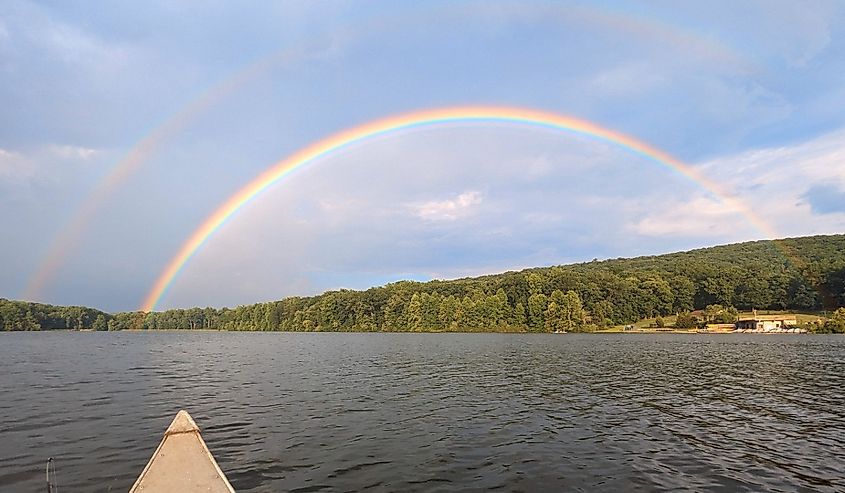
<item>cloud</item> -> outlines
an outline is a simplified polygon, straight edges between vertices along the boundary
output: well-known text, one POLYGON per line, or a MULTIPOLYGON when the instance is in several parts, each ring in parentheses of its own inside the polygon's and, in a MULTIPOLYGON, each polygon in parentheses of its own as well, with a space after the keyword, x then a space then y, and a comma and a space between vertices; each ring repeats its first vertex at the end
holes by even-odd
POLYGON ((14 58, 20 68, 28 68, 32 66, 32 60, 28 59, 34 52, 54 64, 58 62, 77 70, 103 68, 113 71, 120 69, 128 62, 130 54, 126 46, 112 40, 106 41, 69 23, 61 21, 55 13, 46 8, 27 3, 11 3, 2 13, 12 22, 6 25, 0 24, 0 39, 4 38, 8 41, 10 49, 15 49, 14 58))
POLYGON ((0 148, 0 178, 4 179, 17 181, 30 178, 35 174, 35 167, 31 161, 21 154, 16 152, 10 151, 0 148))
POLYGON ((776 190, 794 196, 807 189, 803 185, 828 182, 845 184, 845 128, 825 135, 789 146, 781 146, 757 149, 711 160, 700 165, 701 171, 717 180, 736 184, 738 190, 757 188, 769 191, 776 190))
POLYGON ((93 161, 102 155, 103 151, 87 147, 68 145, 47 144, 48 145, 24 152, 14 151, 0 148, 0 179, 20 184, 26 182, 41 180, 52 180, 58 177, 57 170, 67 168, 67 164, 93 161))
MULTIPOLYGON (((495 2, 384 8, 368 5, 336 9, 327 16, 315 3, 286 4, 261 11, 217 5, 193 13, 189 28, 181 20, 191 7, 152 3, 86 6, 68 2, 39 3, 0 2, 0 148, 0 219, 25 229, 7 241, 2 289, 17 291, 11 273, 37 261, 31 238, 52 235, 113 159, 200 94, 247 68, 252 75, 208 106, 179 116, 184 119, 90 226, 85 246, 71 256, 54 293, 72 293, 77 301, 117 308, 132 308, 107 291, 132 293, 161 267, 190 231, 227 196, 270 163, 322 137, 372 119, 428 107, 473 104, 515 105, 568 114, 635 136, 689 162, 698 162, 703 173, 730 189, 784 236, 845 230, 845 216, 835 211, 838 191, 845 190, 845 132, 816 140, 811 136, 844 125, 842 15, 824 4, 755 0, 729 7, 703 3, 650 2, 636 8, 495 2), (146 205, 117 197, 144 195, 146 205), (124 245, 140 229, 143 239, 124 245)), ((362 142, 291 174, 232 220, 198 254, 170 292, 172 305, 227 304, 317 292, 331 286, 364 287, 403 275, 449 276, 568 261, 658 252, 761 236, 748 222, 691 183, 617 146, 563 132, 520 126, 481 126, 456 122, 440 128, 417 128, 362 142)))
POLYGON ((765 223, 766 231, 749 228, 748 221, 739 213, 716 198, 699 194, 688 197, 641 196, 627 206, 633 213, 626 229, 635 234, 654 237, 718 238, 724 241, 736 241, 758 238, 762 235, 787 236, 840 233, 845 230, 845 186, 845 129, 790 146, 763 148, 714 159, 698 165, 701 173, 720 185, 721 190, 727 190, 765 223))
MULTIPOLYGON (((619 148, 545 132, 525 132, 522 128, 468 129, 412 133, 357 147, 304 170, 249 206, 206 245, 175 285, 166 306, 182 306, 200 303, 227 304, 299 294, 313 294, 332 287, 364 288, 401 277, 448 278, 584 260, 666 252, 735 241, 759 239, 763 233, 751 227, 744 216, 681 177, 619 148), (532 164, 537 164, 543 179, 526 179, 532 164)), ((804 221, 810 214, 808 205, 796 205, 804 187, 791 194, 781 192, 779 182, 770 182, 792 164, 807 167, 812 159, 821 159, 818 169, 830 169, 825 156, 843 146, 835 135, 821 141, 738 154, 698 165, 704 174, 743 196, 755 209, 772 210, 779 230, 799 235, 823 229, 820 222, 804 221)), ((800 170, 788 178, 794 183, 802 175, 800 170)))
POLYGON ((60 159, 69 160, 74 160, 87 161, 101 154, 101 150, 86 147, 69 145, 50 145, 47 150, 60 159))
POLYGON ((471 214, 476 206, 481 204, 483 199, 481 193, 477 191, 465 191, 453 199, 437 201, 430 201, 419 204, 410 205, 416 216, 429 221, 453 221, 471 214))
POLYGON ((802 196, 810 205, 814 213, 819 214, 845 213, 845 191, 835 186, 829 185, 815 185, 805 192, 802 196))
POLYGON ((837 195, 838 191, 845 190, 845 128, 795 145, 760 149, 721 158, 704 163, 701 167, 704 174, 736 191, 738 197, 769 224, 774 231, 782 236, 813 234, 840 233, 845 230, 845 215, 835 214, 837 195))
POLYGON ((629 226, 630 231, 639 235, 663 237, 667 236, 702 237, 719 237, 730 236, 731 226, 736 224, 737 212, 727 205, 717 200, 706 197, 696 197, 689 200, 677 200, 667 201, 654 213, 648 215, 629 226))

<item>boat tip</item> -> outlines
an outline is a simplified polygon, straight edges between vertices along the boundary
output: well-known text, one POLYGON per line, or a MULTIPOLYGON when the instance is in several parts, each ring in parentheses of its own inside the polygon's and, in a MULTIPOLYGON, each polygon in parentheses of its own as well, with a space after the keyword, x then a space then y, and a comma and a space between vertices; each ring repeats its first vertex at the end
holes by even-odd
POLYGON ((165 433, 167 435, 178 433, 195 432, 199 432, 199 429, 190 414, 185 410, 180 410, 175 417, 165 433))

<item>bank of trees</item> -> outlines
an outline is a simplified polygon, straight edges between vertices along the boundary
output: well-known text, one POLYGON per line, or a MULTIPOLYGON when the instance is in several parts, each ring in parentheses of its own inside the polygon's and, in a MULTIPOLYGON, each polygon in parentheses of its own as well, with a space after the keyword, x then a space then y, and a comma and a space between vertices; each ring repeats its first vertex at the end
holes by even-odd
POLYGON ((681 324, 695 325, 702 322, 729 323, 736 318, 737 310, 760 309, 813 311, 845 305, 845 235, 836 235, 744 243, 658 256, 601 261, 454 280, 422 283, 405 281, 363 291, 340 290, 313 297, 293 297, 279 301, 219 310, 209 309, 172 310, 148 314, 122 314, 111 324, 118 328, 137 326, 148 328, 216 328, 230 330, 351 331, 519 331, 542 332, 588 330, 680 313, 681 324), (694 310, 702 310, 700 318, 688 314, 694 310))
MULTIPOLYGON (((99 329, 198 329, 316 331, 518 331, 542 332, 592 330, 610 325, 632 323, 640 319, 680 314, 679 323, 688 323, 729 321, 738 310, 759 309, 812 311, 845 307, 845 234, 737 244, 666 255, 592 262, 448 281, 414 282, 404 281, 362 291, 339 290, 312 297, 293 297, 273 302, 241 306, 232 309, 196 308, 150 313, 129 312, 107 315, 93 310, 82 320, 70 317, 76 327, 96 324, 99 329), (701 321, 688 314, 694 310, 704 310, 701 321)), ((9 318, 15 324, 2 327, 66 328, 46 324, 35 311, 28 317, 24 310, 9 318)))
POLYGON ((831 314, 831 315, 817 330, 817 332, 826 333, 845 333, 845 308, 839 308, 831 314))
POLYGON ((108 314, 95 309, 78 306, 58 306, 36 303, 0 299, 0 330, 23 330, 80 329, 91 329, 106 330, 108 321, 112 317, 108 314))
POLYGON ((532 315, 530 319, 523 303, 514 303, 502 287, 490 294, 477 289, 467 293, 453 293, 454 289, 444 282, 444 292, 432 288, 431 283, 402 282, 362 292, 348 290, 334 291, 308 298, 294 297, 275 302, 241 306, 233 309, 204 309, 174 310, 150 313, 118 313, 107 322, 110 330, 118 330, 134 328, 155 329, 190 329, 207 328, 231 330, 338 331, 405 331, 414 332, 447 331, 524 331, 545 332, 558 330, 573 331, 589 329, 589 319, 577 292, 555 290, 549 296, 539 293, 531 298, 532 315))

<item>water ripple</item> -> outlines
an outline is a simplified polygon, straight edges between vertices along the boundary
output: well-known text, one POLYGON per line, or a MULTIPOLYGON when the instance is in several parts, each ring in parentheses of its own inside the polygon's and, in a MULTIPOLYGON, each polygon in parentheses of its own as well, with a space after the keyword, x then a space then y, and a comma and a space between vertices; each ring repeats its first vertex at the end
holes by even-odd
POLYGON ((0 334, 0 491, 34 491, 42 487, 45 458, 54 456, 63 487, 69 491, 126 491, 139 474, 176 411, 184 407, 194 415, 212 452, 238 491, 459 491, 472 490, 677 491, 844 491, 845 437, 845 338, 833 336, 753 336, 413 334, 262 334, 169 332, 165 333, 64 333, 0 334))

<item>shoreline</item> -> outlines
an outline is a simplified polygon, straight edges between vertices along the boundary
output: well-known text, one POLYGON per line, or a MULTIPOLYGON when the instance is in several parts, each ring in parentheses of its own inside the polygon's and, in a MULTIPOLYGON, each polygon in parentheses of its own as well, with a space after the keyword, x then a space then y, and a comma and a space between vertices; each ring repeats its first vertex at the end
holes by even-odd
MULTIPOLYGON (((611 334, 632 335, 675 335, 679 334, 692 335, 759 335, 763 336, 772 335, 832 335, 827 333, 774 331, 762 332, 724 331, 672 330, 650 330, 646 329, 628 330, 606 330, 586 332, 566 332, 562 333, 546 332, 512 331, 357 331, 292 331, 270 330, 239 330, 217 329, 130 329, 107 331, 96 331, 92 329, 42 329, 44 330, 21 331, 0 331, 0 333, 44 333, 67 332, 102 333, 216 333, 220 332, 235 333, 273 333, 296 334, 495 334, 518 335, 556 335, 560 336, 573 335, 607 335, 611 334)), ((835 335, 845 335, 845 334, 831 334, 835 335)))

